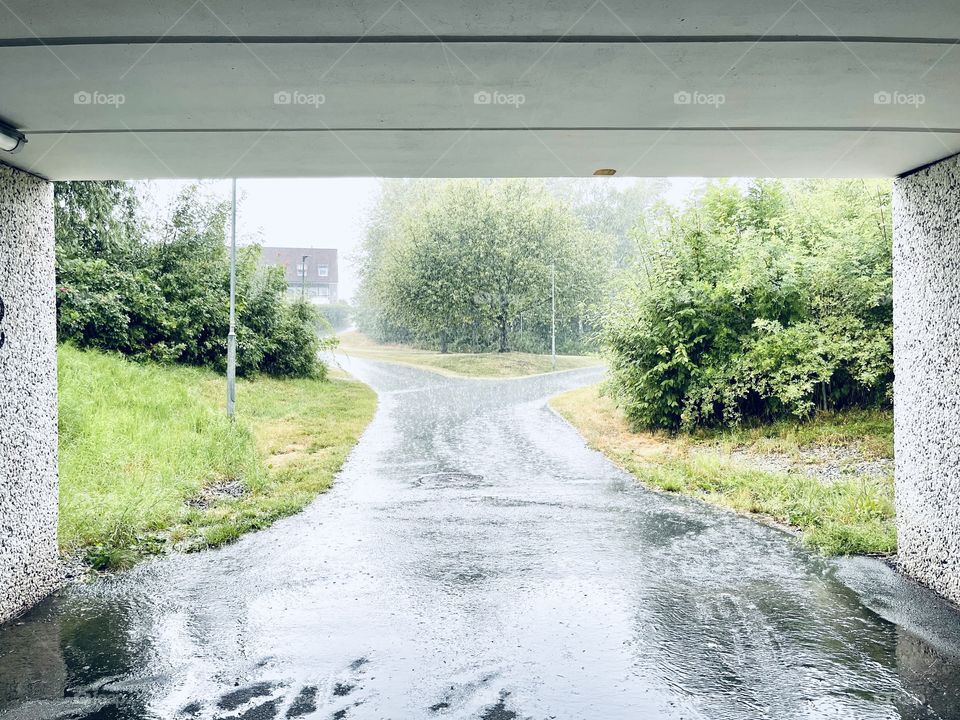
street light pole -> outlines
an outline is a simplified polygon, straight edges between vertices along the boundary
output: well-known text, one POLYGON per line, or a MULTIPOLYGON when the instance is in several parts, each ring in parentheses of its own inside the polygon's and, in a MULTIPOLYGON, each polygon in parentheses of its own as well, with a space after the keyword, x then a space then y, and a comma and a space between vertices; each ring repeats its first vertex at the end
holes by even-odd
POLYGON ((236 304, 236 241, 237 219, 237 181, 234 177, 232 181, 231 237, 230 262, 229 329, 227 339, 227 415, 232 421, 234 417, 235 395, 236 357, 236 337, 235 326, 236 304))
POLYGON ((301 301, 305 301, 305 283, 307 271, 307 261, 310 255, 303 255, 302 258, 301 269, 302 267, 301 278, 301 301))
POLYGON ((555 265, 551 265, 551 312, 552 316, 551 321, 551 365, 552 369, 556 370, 556 328, 555 275, 555 265))

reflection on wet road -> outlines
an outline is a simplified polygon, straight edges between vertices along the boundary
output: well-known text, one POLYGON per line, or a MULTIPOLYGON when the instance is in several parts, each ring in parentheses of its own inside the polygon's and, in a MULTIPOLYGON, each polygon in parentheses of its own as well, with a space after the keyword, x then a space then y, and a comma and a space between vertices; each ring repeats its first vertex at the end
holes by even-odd
POLYGON ((219 551, 161 558, 107 581, 66 589, 17 623, 0 629, 0 718, 371 718, 600 719, 631 718, 960 718, 960 615, 873 560, 828 561, 805 551, 785 534, 695 502, 645 491, 602 457, 586 449, 575 432, 545 407, 547 396, 597 379, 597 370, 585 370, 513 381, 451 379, 409 368, 353 361, 350 369, 380 392, 380 410, 331 491, 302 513, 219 551))

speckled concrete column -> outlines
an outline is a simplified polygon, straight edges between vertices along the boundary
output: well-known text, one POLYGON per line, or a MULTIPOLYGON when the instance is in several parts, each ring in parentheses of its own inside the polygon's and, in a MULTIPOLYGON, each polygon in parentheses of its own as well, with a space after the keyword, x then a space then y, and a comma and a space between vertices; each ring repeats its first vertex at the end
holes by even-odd
POLYGON ((956 603, 960 603, 960 158, 951 158, 895 182, 894 189, 894 323, 896 502, 900 567, 904 572, 956 603))
POLYGON ((53 199, 52 184, 0 164, 0 354, 0 621, 15 615, 48 594, 58 583, 57 518, 57 414, 53 199))

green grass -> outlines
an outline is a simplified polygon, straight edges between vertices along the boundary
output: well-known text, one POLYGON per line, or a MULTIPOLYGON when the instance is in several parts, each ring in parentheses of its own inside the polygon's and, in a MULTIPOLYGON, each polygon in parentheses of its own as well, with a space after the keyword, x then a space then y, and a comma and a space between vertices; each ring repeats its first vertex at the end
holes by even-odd
POLYGON ((727 447, 749 447, 753 450, 794 454, 802 448, 816 445, 855 447, 868 457, 877 458, 893 458, 894 445, 892 412, 881 410, 851 410, 840 413, 819 413, 813 421, 783 420, 774 423, 734 429, 700 431, 690 437, 698 441, 715 441, 727 447))
MULTIPOLYGON (((377 344, 358 332, 341 333, 338 352, 381 361, 414 366, 448 375, 487 378, 500 378, 519 377, 552 372, 551 356, 517 352, 497 353, 443 353, 394 344, 387 345, 377 344)), ((568 370, 599 365, 603 361, 597 356, 582 356, 558 355, 556 371, 568 370)))
MULTIPOLYGON (((370 420, 376 407, 376 396, 368 387, 358 382, 335 378, 325 382, 310 380, 280 380, 263 378, 253 382, 239 382, 237 392, 238 422, 251 428, 254 443, 265 465, 266 471, 254 475, 248 485, 251 491, 249 495, 225 501, 205 512, 192 511, 182 526, 188 533, 199 531, 205 545, 217 545, 250 530, 267 526, 276 519, 297 512, 332 485, 333 479, 370 420)), ((206 384, 206 396, 217 403, 223 394, 222 382, 206 384)))
POLYGON ((60 542, 63 552, 82 552, 93 567, 128 566, 140 556, 172 547, 194 549, 220 544, 298 510, 331 485, 333 477, 371 417, 376 403, 373 392, 359 383, 342 380, 262 380, 238 383, 236 425, 223 417, 223 379, 205 370, 134 363, 115 356, 63 346, 59 350, 60 428, 60 542), (246 492, 238 498, 216 497, 205 507, 188 504, 204 488, 239 481, 246 492))
POLYGON ((597 385, 568 392, 551 399, 550 405, 580 431, 589 445, 608 456, 644 484, 663 491, 680 493, 717 505, 767 518, 800 531, 804 543, 827 555, 848 554, 888 554, 896 551, 892 477, 846 476, 827 482, 803 473, 773 473, 744 466, 728 459, 721 453, 704 453, 698 443, 705 437, 738 446, 749 446, 754 452, 796 450, 816 444, 856 445, 867 455, 886 457, 888 429, 892 427, 888 414, 878 412, 833 415, 807 423, 781 423, 741 431, 669 437, 665 435, 633 432, 612 401, 599 395, 597 385))

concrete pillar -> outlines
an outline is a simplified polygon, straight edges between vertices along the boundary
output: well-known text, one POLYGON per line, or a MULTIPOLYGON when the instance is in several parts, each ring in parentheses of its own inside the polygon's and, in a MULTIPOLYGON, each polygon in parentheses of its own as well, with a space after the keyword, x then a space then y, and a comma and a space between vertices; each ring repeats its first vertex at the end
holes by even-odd
POLYGON ((960 603, 960 159, 953 157, 898 180, 894 184, 894 326, 896 502, 900 567, 904 572, 954 602, 960 603))
POLYGON ((22 611, 56 588, 59 577, 57 538, 58 502, 57 460, 57 414, 53 188, 49 182, 0 164, 0 371, 0 622, 22 611))

